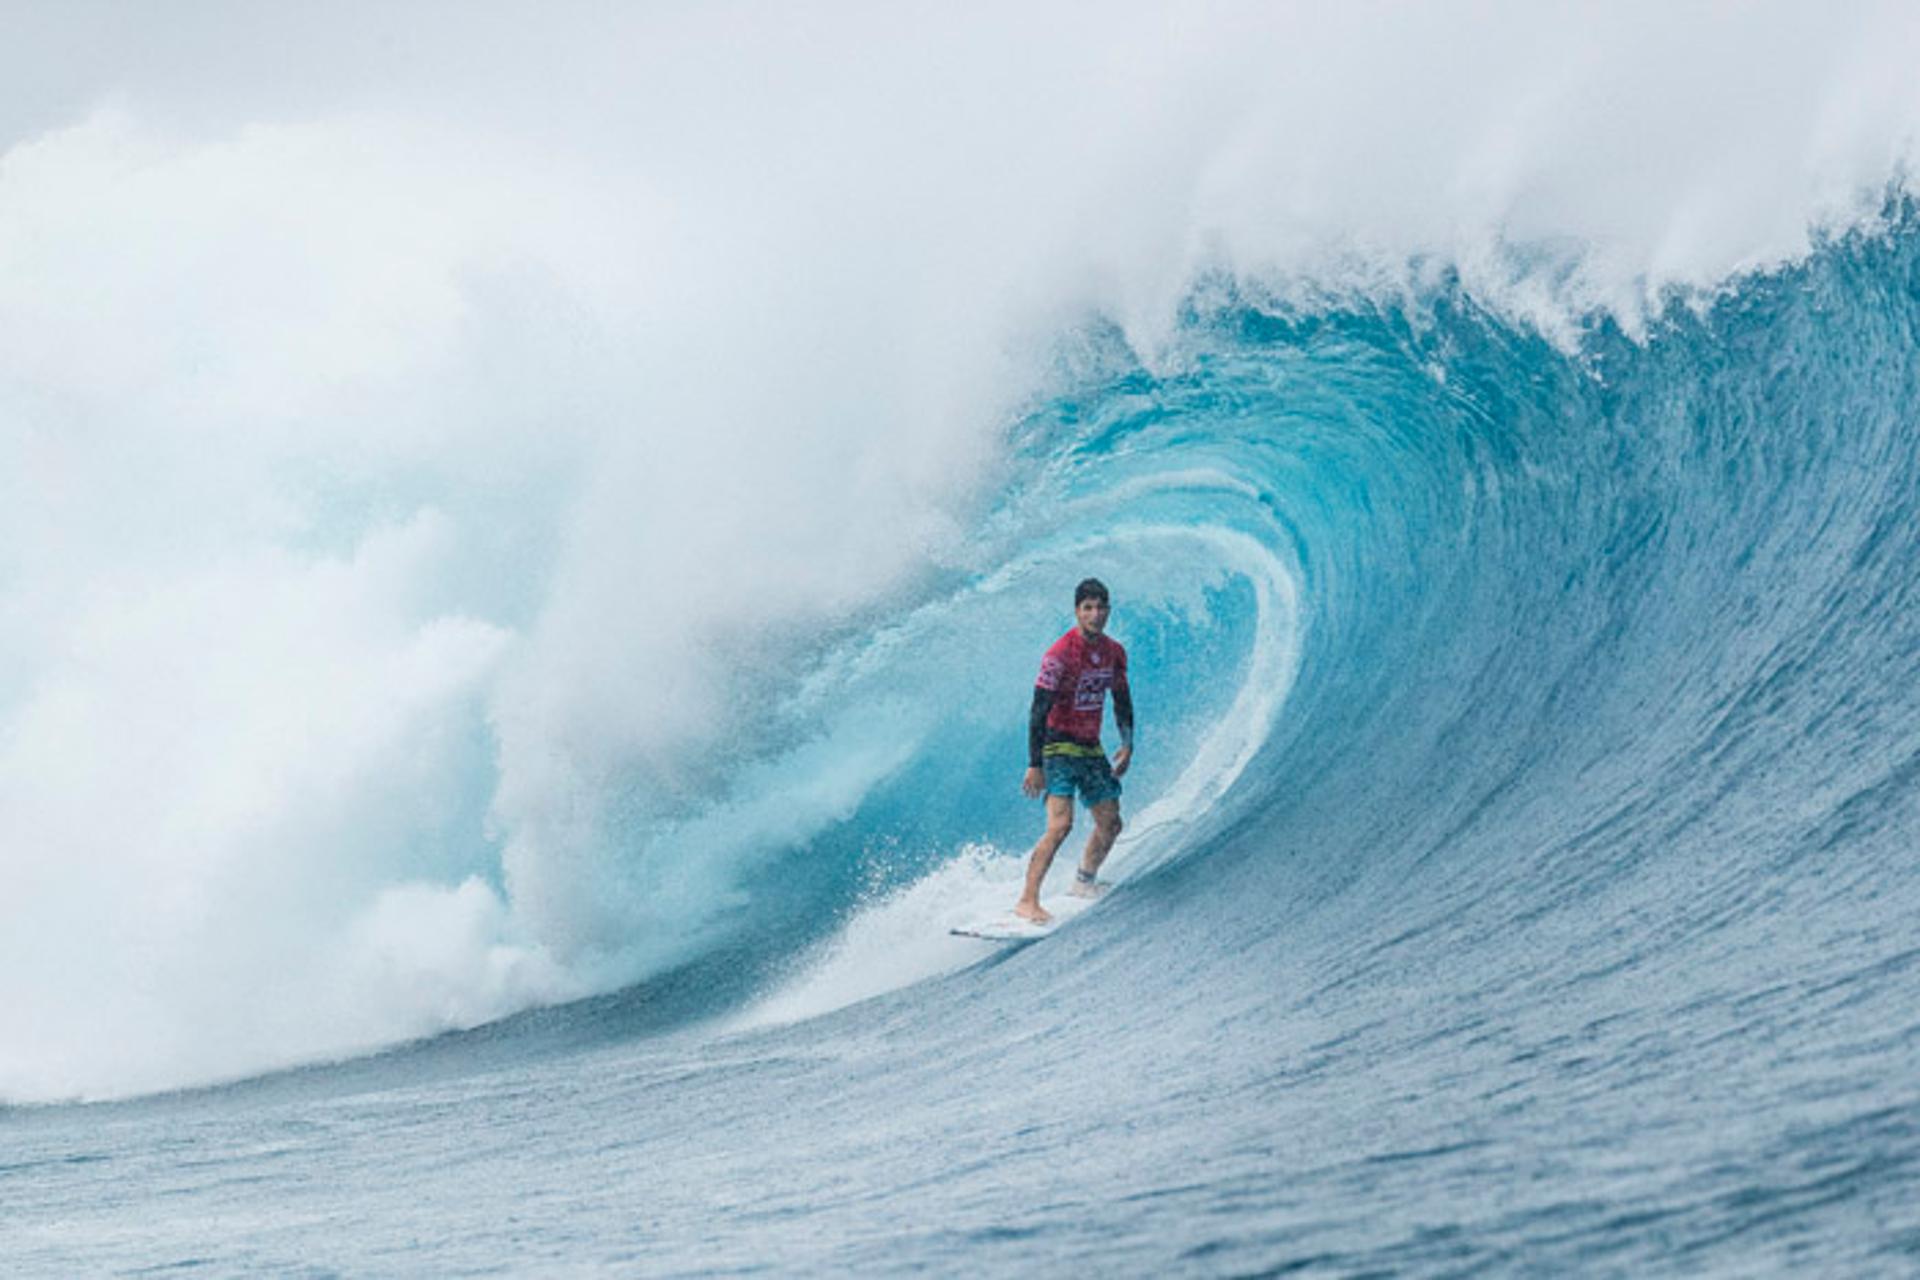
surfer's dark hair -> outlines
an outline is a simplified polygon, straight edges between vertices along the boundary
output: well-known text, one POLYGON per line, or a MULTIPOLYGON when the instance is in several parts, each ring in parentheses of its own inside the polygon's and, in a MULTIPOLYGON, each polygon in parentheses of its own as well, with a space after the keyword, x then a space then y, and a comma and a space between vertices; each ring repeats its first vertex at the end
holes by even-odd
POLYGON ((1108 589, 1099 579, 1089 578, 1080 582, 1076 587, 1074 601, 1075 608, 1088 599, 1094 599, 1106 603, 1111 603, 1108 589))

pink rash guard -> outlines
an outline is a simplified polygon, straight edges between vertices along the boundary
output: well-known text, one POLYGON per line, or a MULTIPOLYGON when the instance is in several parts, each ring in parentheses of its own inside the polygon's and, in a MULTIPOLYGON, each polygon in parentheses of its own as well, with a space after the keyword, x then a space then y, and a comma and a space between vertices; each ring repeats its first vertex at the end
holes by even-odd
MULTIPOLYGON (((1089 641, 1077 625, 1057 640, 1044 655, 1035 687, 1055 693, 1045 721, 1046 739, 1098 747, 1106 694, 1114 689, 1117 723, 1123 710, 1130 710, 1130 690, 1127 683, 1127 659, 1123 646, 1104 634, 1089 641)), ((1121 726, 1123 737, 1129 736, 1131 714, 1121 726)))

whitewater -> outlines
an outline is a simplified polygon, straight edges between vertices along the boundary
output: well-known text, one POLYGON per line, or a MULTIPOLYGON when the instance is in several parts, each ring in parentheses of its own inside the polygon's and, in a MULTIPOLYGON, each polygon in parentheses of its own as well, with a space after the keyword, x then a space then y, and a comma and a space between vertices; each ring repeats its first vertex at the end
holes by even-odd
POLYGON ((1901 6, 1235 6, 457 7, 300 12, 211 4, 161 15, 85 5, 10 14, 0 86, 0 1259, 10 1274, 806 1274, 839 1272, 1393 1275, 1910 1274, 1920 1261, 1920 203, 1920 19, 1901 6), (1086 575, 1110 584, 1140 723, 1110 895, 1038 944, 1002 949, 946 930, 1011 902, 1041 818, 1019 791, 1031 681, 1086 575))

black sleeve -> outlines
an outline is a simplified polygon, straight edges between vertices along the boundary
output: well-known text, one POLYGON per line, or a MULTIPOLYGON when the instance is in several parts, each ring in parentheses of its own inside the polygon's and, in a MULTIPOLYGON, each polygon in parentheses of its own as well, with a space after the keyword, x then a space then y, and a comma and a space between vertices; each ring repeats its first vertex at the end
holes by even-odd
POLYGON ((1034 690, 1029 722, 1029 766, 1035 768, 1041 767, 1045 733, 1045 725, 1056 695, 1055 691, 1036 686, 1034 690))
POLYGON ((1115 723, 1120 735, 1122 746, 1127 749, 1132 749, 1134 730, 1134 712, 1129 685, 1124 678, 1115 683, 1111 690, 1114 702, 1115 723))

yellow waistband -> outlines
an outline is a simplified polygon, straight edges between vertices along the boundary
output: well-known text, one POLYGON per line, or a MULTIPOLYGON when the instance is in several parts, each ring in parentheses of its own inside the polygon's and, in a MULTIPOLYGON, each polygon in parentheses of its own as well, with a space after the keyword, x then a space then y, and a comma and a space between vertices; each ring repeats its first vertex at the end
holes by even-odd
POLYGON ((1046 743, 1043 748, 1043 756, 1063 756, 1089 758, 1105 758, 1103 747, 1067 742, 1046 743))

